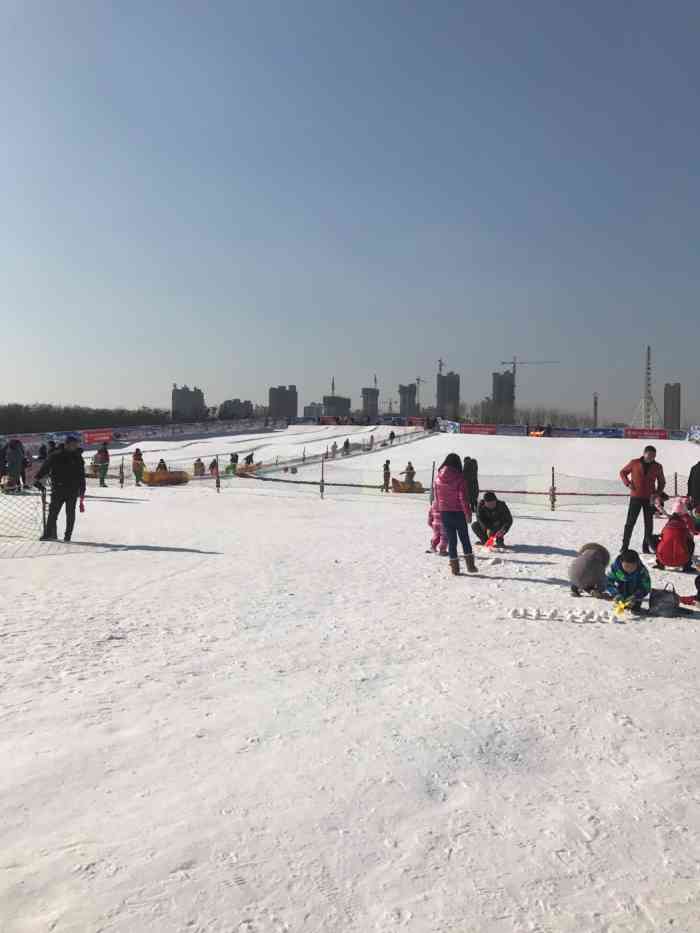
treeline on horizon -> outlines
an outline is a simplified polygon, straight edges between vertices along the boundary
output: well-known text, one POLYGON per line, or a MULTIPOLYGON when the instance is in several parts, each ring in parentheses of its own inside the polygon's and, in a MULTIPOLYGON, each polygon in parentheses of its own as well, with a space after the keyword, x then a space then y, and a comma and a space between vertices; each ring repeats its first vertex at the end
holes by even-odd
POLYGON ((144 407, 135 410, 123 408, 111 409, 80 406, 60 406, 40 403, 31 405, 17 404, 0 405, 0 435, 17 434, 50 433, 68 430, 80 430, 117 427, 129 427, 143 425, 161 425, 170 422, 170 414, 166 410, 144 407))

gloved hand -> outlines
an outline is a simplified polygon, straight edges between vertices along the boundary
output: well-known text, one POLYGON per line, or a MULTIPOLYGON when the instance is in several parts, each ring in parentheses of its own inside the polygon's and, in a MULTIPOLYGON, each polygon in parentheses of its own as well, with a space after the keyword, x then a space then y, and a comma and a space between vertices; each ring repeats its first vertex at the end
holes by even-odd
POLYGON ((80 499, 79 505, 79 509, 80 513, 84 513, 85 511, 84 497, 81 496, 80 499))
POLYGON ((495 534, 495 538, 498 539, 503 539, 505 535, 505 531, 504 530, 500 530, 495 534))

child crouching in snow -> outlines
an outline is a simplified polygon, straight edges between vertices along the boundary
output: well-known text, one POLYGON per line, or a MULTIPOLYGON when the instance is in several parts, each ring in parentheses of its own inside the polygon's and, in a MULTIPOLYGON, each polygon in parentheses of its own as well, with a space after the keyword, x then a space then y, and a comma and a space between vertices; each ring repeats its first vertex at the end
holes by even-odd
POLYGON ((609 552, 602 545, 595 543, 587 543, 580 549, 569 570, 569 578, 571 585, 571 594, 577 597, 581 596, 582 590, 596 597, 605 598, 607 586, 606 570, 610 559, 609 552))
POLYGON ((434 553, 439 546, 439 551, 442 556, 447 555, 447 536, 442 521, 441 513, 438 508, 436 498, 434 500, 428 511, 428 524, 432 529, 433 533, 430 546, 434 553))
POLYGON ((637 552, 633 550, 627 550, 622 552, 613 564, 607 577, 607 591, 613 599, 629 602, 629 607, 633 613, 639 612, 642 600, 649 595, 651 588, 651 583, 648 571, 641 561, 637 552))

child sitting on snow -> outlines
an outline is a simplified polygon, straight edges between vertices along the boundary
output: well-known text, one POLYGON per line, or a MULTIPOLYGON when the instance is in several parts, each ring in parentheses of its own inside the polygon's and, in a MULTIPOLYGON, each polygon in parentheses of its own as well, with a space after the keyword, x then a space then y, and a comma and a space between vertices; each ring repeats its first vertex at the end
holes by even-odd
POLYGON ((649 595, 651 588, 651 583, 648 571, 641 561, 637 552, 633 550, 627 550, 622 552, 613 564, 607 577, 607 591, 613 599, 628 602, 632 612, 636 613, 640 611, 642 600, 649 595))
POLYGON ((439 551, 442 556, 447 555, 447 536, 442 521, 441 513, 437 505, 437 501, 435 498, 429 509, 428 518, 428 525, 433 529, 433 535, 431 541, 431 549, 434 553, 439 545, 439 551))
POLYGON ((695 547, 693 538, 696 533, 694 521, 688 513, 685 500, 679 498, 675 504, 671 515, 656 544, 656 569, 664 569, 668 566, 673 567, 682 567, 685 572, 693 571, 692 559, 695 547))
POLYGON ((571 585, 571 594, 576 597, 580 597, 582 590, 596 597, 605 598, 607 583, 606 571, 610 558, 609 552, 602 545, 595 543, 587 543, 580 549, 569 570, 569 578, 571 585))

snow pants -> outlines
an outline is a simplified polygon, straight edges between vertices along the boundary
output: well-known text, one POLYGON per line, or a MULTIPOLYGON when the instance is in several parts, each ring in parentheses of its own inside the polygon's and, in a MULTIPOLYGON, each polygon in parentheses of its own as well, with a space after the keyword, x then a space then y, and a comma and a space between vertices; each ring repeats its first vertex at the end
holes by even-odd
POLYGON ((443 511, 441 514, 443 525, 447 534, 448 544, 448 555, 450 559, 456 560, 458 556, 457 551, 457 541, 458 537, 463 547, 464 555, 472 554, 472 548, 469 536, 469 532, 467 520, 465 514, 460 511, 443 511))

